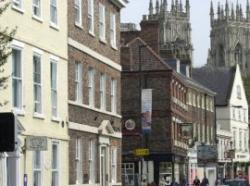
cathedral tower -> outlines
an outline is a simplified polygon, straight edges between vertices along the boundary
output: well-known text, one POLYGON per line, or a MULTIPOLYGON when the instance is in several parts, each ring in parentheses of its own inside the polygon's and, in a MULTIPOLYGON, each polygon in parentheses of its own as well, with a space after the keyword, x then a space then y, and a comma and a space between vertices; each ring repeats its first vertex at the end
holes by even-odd
POLYGON ((179 58, 182 62, 187 64, 192 65, 192 55, 193 47, 191 43, 191 35, 190 12, 190 5, 189 0, 149 0, 149 15, 144 15, 141 24, 141 31, 145 37, 141 37, 164 58, 169 54, 173 55, 179 58), (157 47, 153 46, 157 44, 157 47), (186 1, 184 6, 184 1, 186 1))
POLYGON ((219 66, 234 66, 238 63, 241 68, 243 76, 250 75, 250 9, 249 0, 247 0, 246 7, 246 13, 244 17, 242 7, 237 1, 236 5, 230 4, 228 0, 226 0, 224 8, 219 3, 217 9, 217 15, 215 18, 214 11, 214 7, 211 1, 210 16, 211 27, 210 40, 211 38, 210 48, 208 56, 208 65, 219 66))

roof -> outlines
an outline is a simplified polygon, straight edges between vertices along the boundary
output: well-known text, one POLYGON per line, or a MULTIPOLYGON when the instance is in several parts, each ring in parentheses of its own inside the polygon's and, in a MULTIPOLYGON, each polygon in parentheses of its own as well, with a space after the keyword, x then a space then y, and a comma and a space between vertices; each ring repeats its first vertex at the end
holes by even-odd
POLYGON ((204 86, 207 87, 218 94, 216 94, 216 98, 215 100, 216 106, 226 106, 228 103, 231 94, 236 68, 234 67, 220 67, 218 68, 207 66, 199 68, 194 68, 192 72, 192 76, 194 80, 198 81, 200 83, 204 86))

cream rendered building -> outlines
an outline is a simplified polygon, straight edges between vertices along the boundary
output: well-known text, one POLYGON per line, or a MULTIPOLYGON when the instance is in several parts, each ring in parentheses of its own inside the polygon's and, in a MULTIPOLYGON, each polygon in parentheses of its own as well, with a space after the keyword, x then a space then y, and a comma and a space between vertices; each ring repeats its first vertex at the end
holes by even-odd
POLYGON ((16 151, 12 153, 0 153, 0 186, 64 186, 68 185, 68 140, 69 140, 67 128, 68 113, 67 102, 68 97, 67 92, 67 0, 13 0, 7 10, 0 18, 0 23, 1 27, 17 28, 17 32, 11 45, 12 49, 12 54, 5 66, 5 75, 10 76, 7 83, 8 87, 6 90, 1 90, 0 99, 8 101, 7 105, 1 108, 1 112, 14 112, 17 116, 20 123, 19 127, 21 134, 18 135, 18 147, 16 151), (26 149, 27 138, 31 136, 46 137, 47 141, 47 149, 44 151, 33 151, 26 149))

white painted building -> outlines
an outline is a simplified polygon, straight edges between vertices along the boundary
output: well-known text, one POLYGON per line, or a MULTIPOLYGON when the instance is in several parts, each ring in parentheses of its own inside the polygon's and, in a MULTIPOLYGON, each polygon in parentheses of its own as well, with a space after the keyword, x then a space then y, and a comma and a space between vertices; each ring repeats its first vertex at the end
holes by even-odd
POLYGON ((219 178, 223 179, 226 175, 226 173, 227 165, 231 163, 231 160, 229 156, 229 150, 231 149, 232 133, 231 134, 230 130, 223 130, 222 131, 221 126, 218 122, 217 124, 217 139, 218 157, 218 164, 217 168, 218 174, 218 178, 219 178))
MULTIPOLYGON (((223 143, 221 136, 221 131, 228 131, 232 137, 230 142, 230 148, 235 150, 235 156, 231 159, 234 163, 233 167, 234 171, 234 176, 237 176, 239 174, 247 174, 247 167, 242 167, 243 163, 249 161, 249 147, 248 142, 249 138, 248 117, 248 105, 242 79, 239 64, 235 67, 228 68, 224 67, 220 68, 209 67, 205 67, 193 70, 193 76, 204 85, 211 89, 217 93, 216 98, 216 117, 217 129, 219 129, 217 132, 217 140, 219 143, 223 143)), ((224 146, 222 149, 218 149, 219 154, 220 152, 219 158, 221 158, 223 152, 225 152, 227 147, 224 146)), ((223 134, 224 138, 229 135, 223 134)))

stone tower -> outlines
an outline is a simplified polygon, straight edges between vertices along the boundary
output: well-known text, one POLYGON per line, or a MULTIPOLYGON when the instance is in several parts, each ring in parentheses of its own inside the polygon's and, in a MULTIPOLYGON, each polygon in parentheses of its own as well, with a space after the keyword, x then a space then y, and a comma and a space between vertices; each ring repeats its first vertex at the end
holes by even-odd
MULTIPOLYGON (((157 51, 164 59, 169 54, 173 55, 179 58, 182 62, 187 64, 192 65, 192 57, 193 47, 191 41, 191 35, 190 12, 190 5, 189 0, 186 0, 184 7, 182 0, 172 0, 171 5, 167 4, 169 0, 154 0, 156 1, 150 0, 149 5, 149 15, 144 15, 141 24, 142 32, 145 31, 147 35, 149 32, 153 32, 157 35, 153 36, 148 36, 148 39, 143 38, 150 46, 152 42, 155 42, 154 45, 158 45, 157 51), (151 29, 147 28, 151 27, 151 29), (154 31, 151 30, 154 29, 154 31)), ((153 45, 152 48, 156 48, 153 45)))
POLYGON ((210 13, 211 31, 210 35, 211 41, 211 48, 209 49, 208 60, 208 65, 219 66, 234 66, 239 63, 243 76, 250 75, 250 11, 249 0, 247 0, 246 7, 246 13, 247 14, 243 15, 242 5, 237 2, 236 6, 229 4, 228 0, 226 0, 225 6, 218 4, 217 9, 217 15, 215 18, 214 7, 211 1, 210 13))

